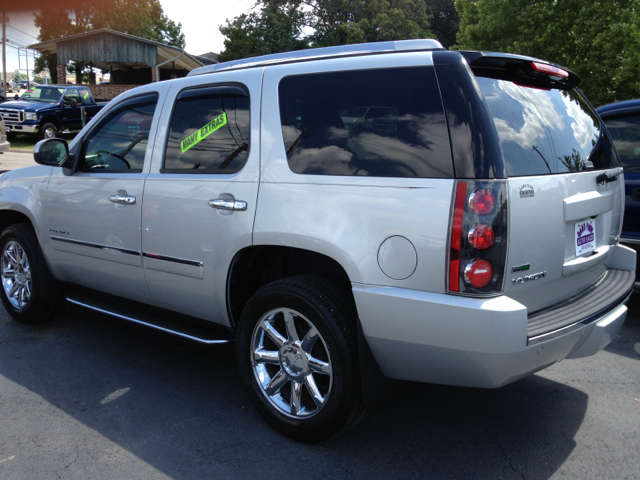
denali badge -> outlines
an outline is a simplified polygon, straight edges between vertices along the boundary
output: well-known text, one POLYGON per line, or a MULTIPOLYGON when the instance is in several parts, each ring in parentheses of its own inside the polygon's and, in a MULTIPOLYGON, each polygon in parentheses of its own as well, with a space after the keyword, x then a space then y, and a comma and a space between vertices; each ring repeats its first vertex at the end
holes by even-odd
POLYGON ((520 277, 516 279, 511 280, 513 284, 522 284, 542 278, 546 277, 547 272, 545 271, 523 277, 520 277))
POLYGON ((534 197, 534 189, 532 185, 528 184, 523 184, 520 188, 520 198, 534 197))

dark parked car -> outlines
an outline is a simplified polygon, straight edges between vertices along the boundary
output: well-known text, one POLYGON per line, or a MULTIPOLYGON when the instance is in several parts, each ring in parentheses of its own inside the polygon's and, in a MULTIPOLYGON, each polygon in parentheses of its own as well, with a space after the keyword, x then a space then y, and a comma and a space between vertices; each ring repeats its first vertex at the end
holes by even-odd
MULTIPOLYGON (((625 212, 621 238, 621 242, 638 251, 640 247, 640 99, 618 102, 599 107, 597 111, 604 121, 610 133, 621 160, 621 164, 624 168, 625 190, 625 212)), ((640 279, 638 275, 640 272, 637 265, 635 290, 640 291, 640 279)))

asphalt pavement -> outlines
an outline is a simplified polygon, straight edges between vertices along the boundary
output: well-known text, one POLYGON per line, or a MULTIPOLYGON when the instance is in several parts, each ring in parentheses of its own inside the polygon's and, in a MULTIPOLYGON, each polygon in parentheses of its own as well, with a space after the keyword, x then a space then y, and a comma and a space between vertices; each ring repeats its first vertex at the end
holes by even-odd
POLYGON ((637 295, 630 303, 630 313, 619 337, 598 355, 580 360, 567 360, 501 389, 485 390, 402 383, 393 401, 371 413, 359 426, 334 439, 317 444, 296 443, 272 430, 252 407, 237 374, 233 346, 204 346, 69 305, 55 322, 37 326, 24 326, 13 321, 0 305, 0 479, 160 479, 164 478, 295 479, 351 478, 358 479, 452 478, 521 479, 638 479, 640 475, 640 299, 637 295))
POLYGON ((9 150, 11 151, 0 153, 0 172, 17 169, 19 168, 36 165, 35 161, 33 159, 33 150, 9 150))

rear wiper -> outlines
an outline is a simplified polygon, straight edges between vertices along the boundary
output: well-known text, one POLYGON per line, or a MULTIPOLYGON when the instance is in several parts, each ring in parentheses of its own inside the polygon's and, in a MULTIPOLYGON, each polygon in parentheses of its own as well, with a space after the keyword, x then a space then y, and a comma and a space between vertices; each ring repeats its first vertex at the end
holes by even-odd
POLYGON ((623 173, 623 170, 620 170, 615 173, 610 175, 606 171, 601 174, 596 178, 596 182, 601 185, 604 185, 605 183, 609 183, 613 181, 617 181, 617 176, 623 173))

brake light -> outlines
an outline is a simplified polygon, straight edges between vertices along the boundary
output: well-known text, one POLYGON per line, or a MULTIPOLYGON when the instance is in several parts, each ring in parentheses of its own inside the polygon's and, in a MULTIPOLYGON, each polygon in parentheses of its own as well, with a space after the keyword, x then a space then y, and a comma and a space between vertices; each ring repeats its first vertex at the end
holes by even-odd
MULTIPOLYGON (((457 272, 459 269, 460 251, 462 231, 462 226, 464 214, 464 209, 466 201, 467 183, 461 181, 457 186, 454 207, 454 212, 452 226, 450 254, 450 272, 457 272)), ((459 291, 457 275, 450 275, 449 280, 449 289, 453 291, 459 291)))
POLYGON ((471 209, 480 215, 484 215, 488 214, 493 210, 495 203, 495 198, 491 191, 485 188, 475 190, 471 195, 469 199, 469 205, 471 209))
POLYGON ((532 62, 533 69, 539 72, 567 79, 569 75, 568 71, 562 69, 551 65, 536 62, 532 62))
POLYGON ((484 181, 464 180, 456 183, 450 227, 450 242, 448 268, 448 292, 470 295, 493 295, 501 292, 505 273, 507 246, 507 224, 508 220, 507 203, 507 180, 490 180, 484 181))
POLYGON ((483 224, 479 224, 474 227, 470 230, 468 235, 469 243, 475 248, 479 250, 484 250, 490 247, 493 243, 495 239, 495 235, 492 228, 488 226, 483 224))
POLYGON ((466 266, 464 273, 465 281, 474 287, 479 289, 488 285, 492 278, 493 274, 493 270, 490 263, 484 260, 475 259, 466 266))

